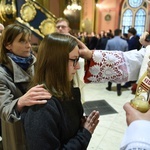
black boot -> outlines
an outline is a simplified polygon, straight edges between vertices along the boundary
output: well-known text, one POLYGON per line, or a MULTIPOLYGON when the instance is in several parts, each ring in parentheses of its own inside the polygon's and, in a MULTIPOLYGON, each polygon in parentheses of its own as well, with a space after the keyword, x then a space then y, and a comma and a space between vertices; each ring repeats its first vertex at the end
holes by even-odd
POLYGON ((105 88, 109 91, 111 91, 111 89, 112 83, 110 82, 108 82, 108 87, 105 88))
POLYGON ((121 84, 117 84, 117 95, 120 96, 122 94, 121 89, 121 84))

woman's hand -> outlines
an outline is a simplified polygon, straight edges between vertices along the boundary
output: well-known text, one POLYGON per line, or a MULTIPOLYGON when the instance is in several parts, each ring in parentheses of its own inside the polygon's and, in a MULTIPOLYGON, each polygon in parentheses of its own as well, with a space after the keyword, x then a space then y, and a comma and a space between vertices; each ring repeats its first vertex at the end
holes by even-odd
POLYGON ((45 89, 43 83, 42 85, 38 85, 34 87, 33 87, 29 90, 21 97, 19 99, 17 104, 17 108, 19 112, 21 111, 24 106, 31 106, 37 104, 44 104, 48 101, 46 100, 51 98, 51 94, 45 89))
POLYGON ((136 120, 149 120, 150 122, 150 111, 149 109, 146 113, 142 113, 131 106, 129 102, 127 102, 123 107, 126 112, 126 121, 129 126, 130 124, 131 123, 136 120))
POLYGON ((92 134, 94 131, 99 122, 99 112, 94 110, 94 111, 91 112, 91 113, 87 118, 83 125, 84 129, 85 128, 92 134))

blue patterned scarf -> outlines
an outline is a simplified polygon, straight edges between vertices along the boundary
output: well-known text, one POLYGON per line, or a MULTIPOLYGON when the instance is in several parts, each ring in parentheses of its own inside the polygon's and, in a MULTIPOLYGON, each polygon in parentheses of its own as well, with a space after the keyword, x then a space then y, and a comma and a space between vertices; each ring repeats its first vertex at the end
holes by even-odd
POLYGON ((31 63, 32 63, 33 59, 32 55, 28 56, 30 57, 25 58, 17 56, 12 53, 7 53, 7 57, 8 56, 17 64, 24 70, 27 70, 31 63))

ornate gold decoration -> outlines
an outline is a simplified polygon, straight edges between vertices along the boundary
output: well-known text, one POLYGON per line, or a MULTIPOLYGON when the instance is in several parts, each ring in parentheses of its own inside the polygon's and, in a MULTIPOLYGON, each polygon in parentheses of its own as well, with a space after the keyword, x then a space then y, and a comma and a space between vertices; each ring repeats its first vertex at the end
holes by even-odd
POLYGON ((38 2, 31 0, 25 0, 26 2, 27 3, 23 4, 20 11, 21 17, 17 17, 16 20, 17 21, 22 24, 28 27, 29 28, 35 33, 41 37, 44 38, 45 35, 50 33, 54 32, 55 28, 55 23, 56 19, 55 15, 54 15, 50 12, 41 6, 38 2), (41 18, 37 18, 41 20, 40 25, 39 25, 37 29, 37 27, 33 27, 30 23, 31 20, 36 21, 37 17, 36 18, 38 10, 39 12, 40 10, 40 13, 44 14, 46 18, 47 19, 41 18), (28 15, 27 16, 26 11, 24 14, 23 10, 24 10, 28 11, 28 15), (33 6, 34 8, 32 8, 33 6), (34 10, 35 9, 35 12, 34 10))
POLYGON ((53 22, 51 21, 53 20, 47 19, 43 21, 42 20, 40 27, 39 25, 40 30, 42 33, 42 34, 46 35, 51 33, 55 31, 55 23, 53 22))
POLYGON ((109 14, 108 13, 105 17, 106 22, 107 21, 110 21, 111 19, 111 15, 109 14))
POLYGON ((11 3, 7 3, 7 2, 8 1, 5 0, 1 1, 0 8, 1 17, 5 20, 5 21, 9 19, 14 19, 16 16, 16 11, 15 0, 11 0, 11 3), (13 15, 11 17, 7 17, 10 15, 13 15))
POLYGON ((13 10, 12 5, 8 4, 6 6, 5 4, 4 10, 5 8, 5 13, 8 15, 12 14, 13 10))
POLYGON ((41 33, 40 33, 39 29, 35 29, 34 27, 30 26, 31 25, 27 22, 26 22, 19 17, 17 17, 16 20, 20 23, 24 25, 30 29, 32 30, 30 31, 33 31, 37 34, 43 38, 45 36, 41 33))
MULTIPOLYGON (((0 19, 1 17, 2 21, 6 21, 3 16, 2 13, 2 9, 0 9, 0 19)), ((0 3, 0 8, 2 8, 2 5, 0 3)))
POLYGON ((28 3, 23 4, 20 11, 21 16, 24 21, 29 22, 33 20, 35 18, 36 14, 36 10, 34 6, 27 2, 28 3))
POLYGON ((150 89, 150 80, 148 76, 147 75, 147 70, 141 77, 138 82, 138 85, 137 85, 135 97, 139 96, 140 95, 145 92, 146 94, 150 89))

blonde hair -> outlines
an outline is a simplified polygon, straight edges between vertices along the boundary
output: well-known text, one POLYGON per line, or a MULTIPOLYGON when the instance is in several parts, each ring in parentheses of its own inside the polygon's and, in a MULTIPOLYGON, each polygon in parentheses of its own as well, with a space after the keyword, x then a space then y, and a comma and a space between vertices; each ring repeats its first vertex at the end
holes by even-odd
POLYGON ((65 18, 59 18, 56 20, 56 24, 59 22, 65 21, 67 24, 69 28, 69 21, 65 18))

